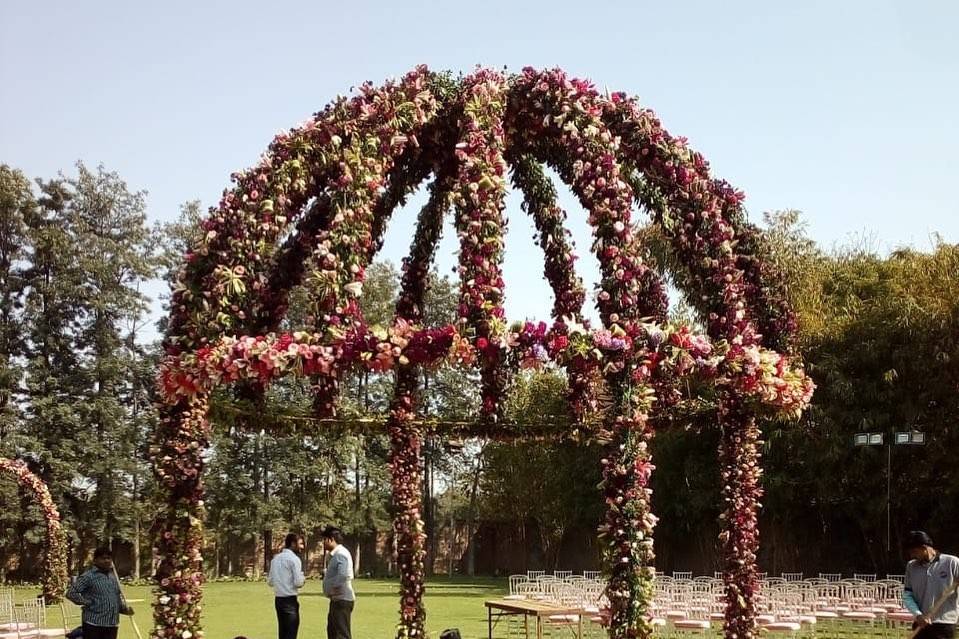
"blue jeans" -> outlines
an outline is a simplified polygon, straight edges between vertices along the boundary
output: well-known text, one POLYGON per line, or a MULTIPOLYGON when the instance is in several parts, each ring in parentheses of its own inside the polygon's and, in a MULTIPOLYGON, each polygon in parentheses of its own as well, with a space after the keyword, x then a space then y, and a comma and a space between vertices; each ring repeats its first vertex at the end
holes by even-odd
POLYGON ((354 601, 330 600, 330 604, 328 616, 327 633, 328 639, 352 639, 351 634, 351 616, 354 606, 354 601))
POLYGON ((275 602, 278 624, 278 639, 297 639, 299 623, 299 606, 297 596, 290 596, 288 597, 276 597, 275 602))

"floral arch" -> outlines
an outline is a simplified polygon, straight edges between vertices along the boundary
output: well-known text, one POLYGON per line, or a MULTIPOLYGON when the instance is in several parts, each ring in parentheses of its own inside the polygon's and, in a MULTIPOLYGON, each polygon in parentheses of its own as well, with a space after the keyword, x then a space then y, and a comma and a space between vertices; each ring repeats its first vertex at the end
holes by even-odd
POLYGON ((0 474, 5 475, 17 481, 18 485, 29 492, 33 501, 41 508, 45 522, 45 537, 43 561, 42 594, 47 602, 52 603, 60 601, 64 594, 67 581, 66 550, 66 543, 59 512, 52 499, 46 484, 27 468, 25 462, 0 457, 0 474))
POLYGON ((760 433, 756 418, 764 414, 798 415, 812 395, 812 383, 785 354, 794 322, 779 285, 757 254, 756 230, 744 223, 741 193, 710 176, 705 159, 663 129, 654 114, 623 94, 601 95, 586 81, 568 78, 562 71, 526 69, 513 77, 482 68, 459 80, 419 67, 395 83, 362 85, 355 97, 338 99, 297 128, 277 136, 256 167, 233 175, 234 184, 202 224, 203 238, 187 255, 175 286, 159 386, 164 405, 151 452, 164 499, 157 522, 160 559, 154 637, 200 637, 202 489, 203 454, 209 440, 208 397, 214 386, 236 382, 258 393, 280 375, 310 376, 319 415, 331 414, 339 380, 350 367, 395 371, 396 385, 388 423, 401 583, 399 637, 425 637, 425 611, 422 604, 425 543, 420 511, 422 425, 417 419, 417 368, 448 361, 481 370, 481 425, 485 432, 510 429, 499 417, 499 401, 514 371, 552 360, 568 372, 571 413, 580 418, 595 408, 594 379, 601 377, 610 401, 592 435, 608 445, 603 469, 606 516, 602 529, 609 585, 610 637, 648 637, 653 574, 653 517, 648 483, 653 467, 647 446, 656 423, 678 399, 678 381, 692 376, 710 388, 719 406, 725 511, 721 540, 726 563, 727 637, 754 637, 760 433), (522 192, 545 256, 545 276, 554 293, 553 322, 507 325, 503 310, 502 260, 505 194, 510 168, 512 185, 522 192), (392 327, 368 327, 358 306, 365 270, 380 247, 390 214, 431 174, 430 197, 419 216, 392 327), (707 318, 707 336, 667 322, 667 300, 661 275, 645 264, 631 217, 634 205, 648 211, 665 235, 678 268, 674 275, 707 318), (581 317, 585 297, 554 189, 542 166, 553 168, 587 209, 602 278, 596 300, 603 326, 592 330, 581 317), (450 326, 421 326, 423 294, 445 212, 452 208, 459 241, 459 321, 450 326), (313 324, 298 332, 277 334, 291 288, 302 284, 309 291, 313 324))

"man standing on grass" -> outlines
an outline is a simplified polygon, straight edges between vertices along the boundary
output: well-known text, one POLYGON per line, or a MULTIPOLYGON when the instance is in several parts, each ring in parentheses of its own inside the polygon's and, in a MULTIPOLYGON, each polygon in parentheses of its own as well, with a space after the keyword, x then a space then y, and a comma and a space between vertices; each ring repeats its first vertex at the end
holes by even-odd
POLYGON ((915 639, 953 639, 955 632, 955 626, 959 618, 959 604, 954 586, 959 578, 959 557, 940 553, 936 550, 929 535, 921 531, 912 531, 907 538, 906 549, 911 560, 906 567, 903 596, 903 605, 915 615, 914 628, 920 630, 915 639), (949 589, 953 590, 938 609, 934 609, 937 602, 949 589))
POLYGON ((294 533, 289 533, 285 538, 284 549, 272 558, 267 583, 273 588, 275 596, 275 607, 278 623, 278 639, 296 639, 300 622, 297 592, 305 584, 305 576, 302 569, 302 564, 298 554, 304 550, 304 542, 302 537, 294 533))
POLYGON ((352 558, 348 550, 342 545, 343 537, 341 530, 333 526, 327 526, 322 533, 324 549, 331 555, 323 579, 323 592, 330 600, 327 629, 328 639, 351 639, 351 616, 356 598, 351 584, 354 576, 352 558))
POLYGON ((99 548, 94 552, 93 567, 75 580, 66 593, 67 599, 82 607, 82 635, 84 639, 116 639, 118 635, 119 614, 132 615, 134 611, 123 601, 118 581, 115 576, 112 559, 112 552, 107 548, 99 548))

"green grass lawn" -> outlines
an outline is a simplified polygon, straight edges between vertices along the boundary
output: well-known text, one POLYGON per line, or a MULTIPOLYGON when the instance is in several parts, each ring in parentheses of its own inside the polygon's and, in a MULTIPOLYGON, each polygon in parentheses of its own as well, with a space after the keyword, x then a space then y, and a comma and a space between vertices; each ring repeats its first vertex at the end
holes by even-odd
MULTIPOLYGON (((253 639, 272 639, 276 637, 276 623, 272 593, 266 582, 209 583, 204 587, 203 622, 206 639, 230 639, 240 634, 253 639)), ((436 639, 442 630, 452 627, 459 628, 465 639, 481 639, 487 636, 485 600, 505 594, 506 581, 479 578, 468 580, 436 578, 427 583, 426 603, 430 636, 436 639)), ((354 582, 357 600, 353 616, 353 639, 393 639, 399 610, 398 581, 359 579, 354 582)), ((322 595, 319 581, 311 578, 301 592, 300 601, 301 624, 299 634, 300 639, 325 639, 328 602, 322 595)), ((147 639, 152 622, 150 587, 125 587, 126 597, 144 600, 134 603, 135 617, 143 636, 147 639)), ((119 639, 136 639, 130 621, 121 617, 119 639)), ((60 613, 52 609, 49 613, 49 625, 60 625, 60 613)), ((17 593, 19 597, 37 594, 25 590, 17 593)))
MULTIPOLYGON (((239 635, 254 639, 275 639, 276 623, 272 593, 265 582, 237 582, 233 583, 210 583, 204 588, 203 623, 206 639, 232 639, 239 635)), ((427 626, 432 639, 437 639, 442 630, 452 627, 459 628, 464 639, 485 639, 487 635, 485 600, 502 596, 507 588, 506 580, 434 578, 427 583, 426 603, 428 619, 427 626)), ((353 639, 393 639, 398 616, 398 581, 359 579, 354 582, 357 601, 353 616, 353 639)), ((301 615, 299 639, 325 639, 328 602, 321 594, 320 581, 311 578, 300 596, 301 615)), ((127 598, 141 600, 132 603, 136 619, 144 638, 148 639, 152 621, 150 587, 125 587, 127 598)), ((119 639, 136 639, 132 626, 124 616, 121 620, 119 639)), ((61 622, 59 611, 52 607, 48 613, 48 626, 57 627, 61 622)), ((816 634, 821 639, 847 635, 822 628, 816 634)), ((17 598, 37 596, 37 589, 19 589, 17 598)), ((502 637, 505 628, 500 626, 495 636, 502 637)), ((877 627, 873 636, 877 639, 881 636, 877 627)), ((714 632, 712 636, 718 639, 722 632, 714 632)))

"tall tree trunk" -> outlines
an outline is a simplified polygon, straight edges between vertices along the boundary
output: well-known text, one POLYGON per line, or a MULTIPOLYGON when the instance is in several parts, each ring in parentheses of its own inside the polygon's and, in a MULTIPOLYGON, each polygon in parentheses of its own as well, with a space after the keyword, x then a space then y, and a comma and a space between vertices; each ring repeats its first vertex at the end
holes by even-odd
POLYGON ((133 564, 132 571, 133 579, 138 581, 141 577, 141 553, 140 549, 141 535, 141 525, 138 504, 134 512, 134 522, 132 552, 132 560, 133 564))
POLYGON ((220 565, 222 546, 219 533, 218 532, 214 534, 214 547, 213 558, 214 556, 213 575, 213 579, 219 579, 220 575, 220 565))
POLYGON ((259 534, 254 534, 254 552, 253 573, 253 577, 256 581, 260 578, 262 566, 265 566, 265 562, 264 558, 265 554, 263 544, 263 536, 259 534))
MULTIPOLYGON (((449 524, 448 555, 448 576, 453 577, 455 542, 455 525, 453 509, 452 497, 451 495, 450 504, 450 508, 448 526, 449 524)), ((451 486, 448 490, 452 490, 451 486)))
MULTIPOLYGON (((269 461, 266 452, 266 442, 263 442, 261 459, 263 468, 261 477, 262 483, 262 491, 264 506, 267 509, 271 498, 269 483, 269 461)), ((264 527, 262 531, 262 561, 261 565, 264 573, 268 573, 270 562, 272 558, 272 530, 268 528, 264 527)))
POLYGON ((360 574, 361 568, 362 523, 360 521, 360 517, 362 501, 361 466, 361 462, 363 450, 363 435, 357 436, 357 443, 355 455, 354 480, 355 486, 355 491, 354 510, 356 523, 355 538, 355 544, 353 557, 354 563, 354 574, 360 574))
POLYGON ((479 479, 481 475, 483 462, 483 449, 481 449, 478 455, 477 463, 474 469, 473 475, 471 483, 470 496, 467 519, 467 575, 471 577, 475 576, 475 542, 474 538, 476 526, 477 503, 479 479))
POLYGON ((268 573, 270 568, 270 563, 272 559, 273 551, 272 529, 263 529, 262 534, 263 562, 262 564, 264 573, 268 573))
POLYGON ((433 455, 435 442, 433 437, 428 435, 426 439, 427 445, 424 456, 424 464, 425 468, 423 485, 424 493, 423 511, 424 515, 424 525, 426 537, 426 575, 433 575, 434 571, 437 549, 437 540, 436 511, 434 501, 435 481, 434 483, 435 468, 433 462, 433 455))

